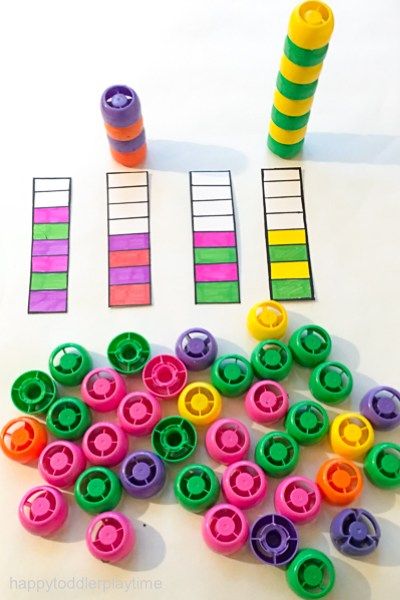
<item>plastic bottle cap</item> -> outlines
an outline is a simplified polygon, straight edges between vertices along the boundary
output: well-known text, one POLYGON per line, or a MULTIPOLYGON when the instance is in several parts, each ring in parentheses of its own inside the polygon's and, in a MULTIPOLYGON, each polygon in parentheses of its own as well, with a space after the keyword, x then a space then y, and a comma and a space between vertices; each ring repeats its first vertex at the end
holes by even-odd
POLYGON ((211 458, 217 461, 227 465, 246 458, 250 447, 250 436, 248 431, 244 424, 238 420, 229 418, 224 418, 217 421, 212 424, 207 431, 205 442, 207 451, 211 458))
POLYGON ((281 566, 290 562, 297 551, 298 545, 298 534, 292 522, 286 517, 276 514, 267 514, 258 518, 253 524, 250 535, 250 546, 255 556, 260 560, 265 563, 276 566, 281 566))
POLYGON ((80 474, 85 468, 86 464, 86 459, 79 445, 63 440, 57 440, 47 445, 43 450, 39 458, 38 469, 41 475, 49 484, 61 487, 69 487, 73 485, 80 474))
POLYGON ((264 473, 260 467, 250 461, 243 460, 229 465, 225 470, 222 476, 222 490, 228 503, 235 505, 242 509, 250 508, 259 504, 264 498, 267 492, 267 480, 264 473))
POLYGON ((374 428, 382 430, 386 430, 393 429, 400 424, 400 391, 388 386, 380 386, 372 389, 367 392, 362 399, 360 405, 360 412, 370 421, 374 428))
POLYGON ((34 460, 40 455, 47 442, 47 432, 45 427, 42 423, 31 417, 21 416, 8 421, 3 427, 0 436, 0 441, 1 447, 5 455, 18 462, 25 464, 34 460))
POLYGON ((384 488, 397 488, 400 484, 400 445, 389 442, 386 442, 377 444, 371 448, 366 457, 364 463, 364 470, 369 480, 376 486, 384 488))
POLYGON ((288 411, 289 403, 288 395, 284 387, 272 380, 265 380, 255 383, 248 391, 245 400, 245 408, 250 418, 259 423, 274 423, 282 419, 288 411))
POLYGON ((289 566, 286 572, 286 576, 289 587, 298 595, 302 598, 309 599, 315 599, 325 597, 332 589, 335 582, 335 572, 334 567, 330 559, 323 553, 317 550, 307 548, 299 551, 289 566))
POLYGON ((126 455, 128 448, 128 441, 126 433, 117 425, 107 422, 99 422, 92 425, 86 432, 82 441, 82 449, 88 461, 95 465, 114 466, 118 464, 126 455))
POLYGON ((197 445, 197 434, 195 429, 192 424, 185 418, 178 416, 168 416, 159 421, 153 430, 151 440, 154 451, 166 462, 180 462, 192 455, 197 445))
POLYGON ((222 408, 222 400, 218 390, 208 383, 202 382, 193 382, 186 386, 180 394, 178 401, 178 408, 180 415, 186 418, 193 423, 197 425, 206 425, 218 418, 222 408))
POLYGON ((148 498, 157 494, 164 487, 166 476, 166 471, 163 461, 156 455, 150 451, 140 450, 130 453, 124 460, 120 468, 120 478, 122 485, 129 495, 138 498, 148 498))
POLYGON ((229 555, 234 553, 241 549, 245 544, 249 535, 249 528, 247 520, 245 516, 241 510, 235 506, 228 504, 218 504, 209 509, 204 517, 202 525, 202 531, 203 537, 207 545, 214 551, 222 554, 229 555))
POLYGON ((299 328, 292 333, 289 342, 289 346, 296 362, 305 367, 313 367, 322 362, 326 361, 331 351, 332 345, 331 339, 327 331, 318 325, 306 325, 299 328))
POLYGON ((99 412, 107 412, 115 409, 127 392, 126 384, 124 378, 116 371, 110 368, 98 368, 89 372, 84 379, 81 385, 81 390, 82 398, 87 405, 99 412))
POLYGON ((85 511, 91 514, 95 514, 110 510, 116 507, 120 500, 122 495, 122 489, 121 484, 116 474, 112 470, 99 466, 97 467, 91 467, 82 472, 75 484, 74 493, 77 504, 85 511))
POLYGON ((266 340, 259 343, 254 349, 251 356, 251 363, 257 376, 262 379, 269 380, 279 381, 285 378, 289 373, 292 367, 293 361, 292 355, 289 347, 279 340, 266 340))
POLYGON ((210 508, 218 499, 220 488, 219 480, 214 472, 210 467, 200 464, 192 464, 184 467, 177 475, 174 484, 174 492, 177 499, 183 507, 191 511, 198 513, 210 508))
POLYGON ((127 127, 141 118, 141 108, 139 98, 131 87, 124 85, 115 85, 106 89, 102 95, 101 100, 101 110, 103 118, 106 123, 115 127, 127 127))
POLYGON ((18 377, 12 385, 11 394, 12 401, 17 408, 23 412, 30 414, 45 413, 56 398, 57 392, 55 382, 45 372, 39 371, 30 371, 24 373, 18 377))
POLYGON ((335 417, 331 425, 330 436, 331 447, 334 452, 348 458, 355 460, 364 456, 374 443, 374 432, 372 427, 368 420, 360 414, 356 413, 344 413, 335 417))
POLYGON ((381 535, 381 531, 378 523, 371 513, 364 509, 350 508, 352 509, 345 509, 336 515, 331 522, 330 531, 330 536, 335 547, 343 554, 353 556, 364 556, 373 552, 378 545, 381 535))
POLYGON ((291 40, 302 49, 307 49, 312 50, 321 48, 328 44, 334 28, 334 19, 332 11, 329 6, 319 1, 310 0, 299 4, 293 11, 290 17, 288 29, 288 35, 291 40))
POLYGON ((125 396, 123 400, 119 404, 117 412, 119 423, 122 429, 129 434, 136 436, 145 436, 150 434, 161 417, 161 407, 159 401, 151 394, 147 392, 134 392, 125 396))
POLYGON ((49 360, 49 370, 51 375, 56 381, 65 386, 75 386, 80 384, 85 376, 92 367, 92 360, 90 355, 84 347, 78 344, 70 343, 63 343, 55 348, 51 354, 49 360))
POLYGON ((125 332, 113 338, 108 347, 107 352, 108 359, 116 371, 126 375, 130 375, 140 372, 150 357, 150 346, 147 340, 142 336, 133 332, 125 332))
POLYGON ((329 427, 329 418, 325 409, 320 405, 313 401, 307 400, 295 404, 290 408, 285 421, 285 426, 288 432, 299 444, 308 445, 314 444, 322 440, 328 431, 329 427))
POLYGON ((256 303, 250 310, 247 317, 247 324, 250 334, 255 338, 259 340, 282 338, 286 331, 288 323, 288 319, 286 310, 282 304, 272 300, 256 303))
POLYGON ((239 396, 249 388, 254 378, 253 370, 249 361, 241 355, 235 354, 227 354, 218 358, 214 363, 211 370, 211 379, 212 383, 224 396, 231 397, 239 396))
POLYGON ((110 511, 98 515, 93 518, 89 524, 86 534, 86 543, 91 554, 104 562, 114 563, 119 561, 128 555, 133 549, 135 542, 135 533, 132 525, 129 519, 121 513, 114 511, 110 511))
POLYGON ((363 486, 362 476, 360 471, 354 463, 349 460, 334 458, 323 463, 318 472, 316 480, 322 494, 325 499, 332 504, 339 505, 347 505, 354 501, 361 493, 363 486))
POLYGON ((309 385, 312 393, 316 399, 331 404, 339 403, 349 396, 352 390, 353 384, 353 378, 348 368, 341 363, 332 361, 319 364, 312 372, 310 378, 309 385))
POLYGON ((170 399, 174 398, 180 393, 187 383, 187 371, 183 362, 174 356, 165 354, 153 357, 145 366, 142 374, 143 382, 148 391, 158 397, 166 399, 170 399))
POLYGON ((184 331, 179 337, 176 343, 175 350, 177 357, 184 363, 188 370, 197 371, 208 368, 214 361, 217 355, 218 348, 217 343, 214 337, 208 330, 196 327, 184 331))
POLYGON ((303 523, 313 521, 318 515, 321 508, 321 496, 317 485, 312 481, 304 477, 295 476, 284 479, 276 488, 274 500, 276 511, 297 523, 303 523))
POLYGON ((62 493, 54 487, 43 485, 31 488, 23 497, 19 505, 18 513, 20 522, 25 529, 34 534, 46 537, 60 529, 64 523, 68 515, 68 505, 62 493))
POLYGON ((286 433, 277 431, 273 431, 264 435, 257 443, 255 450, 255 462, 268 474, 274 477, 284 477, 294 470, 297 465, 299 458, 299 448, 297 443, 291 436, 286 433))
POLYGON ((46 418, 46 424, 49 430, 55 437, 70 440, 76 440, 83 436, 85 432, 91 424, 92 420, 91 413, 87 405, 77 398, 73 397, 64 397, 57 400, 49 408, 46 418))

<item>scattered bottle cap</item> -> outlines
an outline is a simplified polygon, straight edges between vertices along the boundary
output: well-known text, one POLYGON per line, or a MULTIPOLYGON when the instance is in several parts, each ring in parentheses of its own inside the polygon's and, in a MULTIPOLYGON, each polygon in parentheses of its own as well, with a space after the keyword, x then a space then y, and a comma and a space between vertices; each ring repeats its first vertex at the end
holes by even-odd
POLYGON ((257 376, 261 379, 279 381, 283 380, 289 373, 293 364, 293 360, 291 352, 288 346, 279 340, 264 340, 257 345, 254 349, 251 356, 251 363, 257 376))
POLYGON ((85 377, 81 385, 81 392, 83 401, 94 410, 101 412, 106 412, 111 411, 117 408, 122 399, 127 393, 126 383, 123 377, 116 371, 110 368, 96 368, 88 373, 85 377))
POLYGON ((274 502, 276 511, 288 518, 295 523, 304 523, 312 521, 318 516, 321 508, 321 495, 318 486, 312 481, 304 477, 296 476, 292 476, 281 481, 275 491, 274 502))
POLYGON ((90 427, 86 432, 82 441, 82 449, 88 461, 94 465, 111 466, 115 466, 123 460, 128 450, 128 439, 126 433, 117 425, 107 422, 97 422, 90 427))
POLYGON ((164 463, 157 455, 152 452, 144 450, 139 450, 131 453, 125 458, 120 468, 120 479, 123 487, 128 494, 136 498, 147 498, 152 497, 159 493, 165 484, 166 476, 166 472, 164 463))
POLYGON ((355 464, 349 460, 342 458, 333 458, 323 463, 318 471, 316 481, 320 489, 323 498, 328 502, 335 505, 346 505, 351 503, 361 494, 363 486, 362 473, 355 464))
POLYGON ((20 411, 30 414, 46 413, 51 404, 55 401, 57 395, 57 391, 55 383, 47 373, 37 370, 35 371, 29 371, 22 374, 16 379, 12 386, 11 393, 11 397, 14 404, 20 411))
POLYGON ((172 463, 183 461, 190 457, 193 453, 197 445, 197 434, 195 429, 191 422, 180 416, 173 415, 164 418, 159 421, 153 430, 151 440, 153 449, 164 461, 172 463))
POLYGON ((286 310, 283 305, 278 302, 271 300, 256 303, 250 310, 247 317, 247 326, 251 335, 258 340, 273 339, 278 339, 283 337, 287 329, 288 323, 288 318, 286 310))
POLYGON ((46 423, 47 427, 54 437, 69 440, 75 440, 81 438, 92 422, 92 418, 90 410, 86 404, 79 399, 74 397, 62 397, 55 401, 50 407, 46 416, 46 423))
POLYGON ((184 331, 179 337, 176 343, 175 350, 177 356, 185 365, 189 371, 197 371, 206 369, 213 363, 216 358, 218 349, 217 343, 213 335, 206 329, 196 327, 184 331))
POLYGON ((348 412, 336 416, 332 422, 330 432, 330 441, 332 449, 335 453, 350 459, 355 460, 362 458, 372 446, 374 442, 374 431, 369 421, 365 417, 358 413, 352 413, 348 412))
POLYGON ((302 366, 307 367, 314 367, 322 362, 326 361, 331 351, 332 345, 331 339, 327 331, 319 325, 304 325, 293 332, 289 340, 289 347, 291 350, 295 361, 302 366))
POLYGON ((57 346, 52 352, 49 359, 49 370, 52 377, 59 383, 65 386, 76 386, 80 384, 85 376, 92 368, 92 360, 90 355, 84 347, 78 344, 72 343, 64 343, 57 346))
POLYGON ((177 499, 182 506, 188 510, 197 513, 202 512, 210 508, 218 499, 220 491, 220 484, 217 476, 211 468, 202 464, 191 464, 186 466, 177 474, 174 484, 174 492, 177 499))
POLYGON ((228 418, 224 418, 216 421, 208 428, 205 441, 206 449, 210 457, 216 461, 228 465, 246 458, 250 447, 250 436, 247 428, 242 422, 236 419, 228 418))
POLYGON ((277 431, 272 431, 261 437, 257 443, 255 450, 255 462, 269 475, 273 477, 284 477, 294 470, 298 463, 299 457, 299 448, 297 443, 288 433, 277 431))
POLYGON ((375 429, 382 430, 390 430, 396 428, 400 423, 400 391, 388 386, 380 386, 371 389, 365 394, 360 403, 360 411, 371 423, 375 429))
POLYGON ((285 420, 285 426, 288 434, 292 436, 300 445, 311 445, 317 443, 323 439, 329 430, 329 418, 325 409, 319 403, 310 400, 298 402, 291 406, 285 420))
POLYGON ((127 394, 120 403, 117 410, 118 420, 119 424, 124 431, 129 434, 135 436, 146 436, 150 434, 158 422, 161 418, 161 407, 159 402, 153 395, 148 392, 144 392, 140 391, 127 394))
POLYGON ((249 526, 246 518, 242 511, 237 507, 226 503, 222 503, 214 506, 208 510, 203 519, 202 528, 203 537, 208 547, 215 552, 226 555, 230 555, 238 551, 245 545, 249 535, 249 526))
POLYGON ((214 363, 211 369, 211 383, 220 391, 223 396, 230 397, 235 397, 240 395, 247 391, 251 385, 254 375, 252 367, 249 361, 244 357, 238 354, 226 354, 218 358, 214 363))
POLYGON ((37 420, 31 417, 22 416, 10 420, 3 426, 0 436, 0 442, 2 450, 7 457, 24 464, 31 462, 37 459, 47 443, 47 432, 45 426, 37 420))
POLYGON ((217 389, 213 386, 205 382, 192 382, 183 389, 179 396, 178 403, 178 408, 179 414, 187 419, 196 425, 208 425, 217 419, 222 409, 222 399, 217 389))
POLYGON ((272 380, 263 380, 253 384, 246 394, 245 401, 245 409, 250 418, 255 421, 262 424, 266 423, 270 424, 275 423, 283 419, 289 408, 289 400, 288 395, 283 386, 272 380))
POLYGON ((378 545, 381 535, 381 531, 378 523, 374 516, 367 510, 359 508, 351 508, 343 510, 334 517, 331 523, 330 530, 331 539, 335 547, 344 555, 356 556, 364 556, 373 552, 378 545))
POLYGON ((64 440, 57 440, 47 445, 43 450, 39 458, 38 469, 41 475, 46 482, 57 487, 69 487, 73 485, 78 477, 85 468, 86 464, 85 456, 80 446, 72 442, 64 440))
POLYGON ((290 588, 299 596, 306 599, 315 599, 325 597, 333 588, 335 581, 335 570, 332 562, 325 554, 318 550, 306 548, 300 550, 288 567, 286 574, 287 581, 290 588))
POLYGON ((383 442, 372 447, 368 453, 364 461, 364 466, 365 474, 371 482, 378 487, 385 488, 398 488, 400 485, 400 445, 392 442, 383 442))
POLYGON ((256 464, 250 461, 242 460, 228 466, 223 473, 222 478, 222 490, 228 503, 232 504, 242 509, 247 509, 255 506, 261 503, 265 497, 267 492, 267 479, 262 469, 256 464))
POLYGON ((93 556, 104 562, 115 563, 126 557, 133 549, 135 542, 135 533, 130 520, 120 512, 110 511, 94 516, 90 522, 86 532, 86 541, 88 549, 93 556))
POLYGON ((25 493, 19 505, 18 513, 19 519, 23 527, 31 533, 45 537, 49 536, 59 530, 65 522, 68 515, 68 504, 63 494, 57 489, 53 487, 44 485, 40 485, 32 488, 25 493))
POLYGON ((142 373, 143 382, 147 390, 157 397, 165 399, 171 399, 177 397, 187 383, 187 369, 183 362, 173 355, 161 354, 153 357, 145 366, 142 373))
POLYGON ((134 332, 124 332, 113 338, 108 346, 107 353, 108 358, 114 369, 120 373, 130 375, 141 372, 150 356, 150 346, 147 340, 139 334, 134 332))
POLYGON ((353 379, 350 371, 346 366, 338 362, 330 361, 319 364, 313 371, 310 376, 309 387, 314 397, 318 400, 331 404, 336 404, 341 402, 349 396, 352 390, 353 384, 353 379))
POLYGON ((250 546, 255 556, 261 561, 267 564, 275 566, 283 566, 290 562, 296 554, 298 547, 298 534, 294 525, 291 520, 284 516, 272 513, 261 516, 253 523, 250 534, 250 546))
POLYGON ((91 467, 82 472, 75 483, 74 494, 77 503, 81 509, 90 514, 97 514, 114 509, 118 504, 122 495, 122 489, 120 481, 115 473, 108 468, 100 466, 91 467))

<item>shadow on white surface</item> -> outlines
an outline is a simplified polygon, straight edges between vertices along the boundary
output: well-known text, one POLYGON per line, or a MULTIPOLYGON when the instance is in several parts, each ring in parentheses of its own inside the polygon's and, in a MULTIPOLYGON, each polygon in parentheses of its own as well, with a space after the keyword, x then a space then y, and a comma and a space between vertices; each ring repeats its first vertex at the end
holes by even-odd
POLYGON ((158 531, 150 525, 142 521, 134 521, 134 525, 136 534, 136 549, 124 560, 118 563, 117 567, 124 570, 136 572, 148 571, 153 569, 162 563, 166 555, 166 545, 164 540, 158 531))
POLYGON ((191 170, 229 170, 237 172, 243 171, 247 165, 247 158, 241 151, 228 147, 173 140, 150 140, 148 142, 148 157, 146 161, 146 168, 158 171, 183 172, 186 173, 191 170))
POLYGON ((346 133, 318 132, 311 132, 307 134, 307 142, 301 155, 301 159, 318 162, 333 162, 378 165, 400 165, 400 136, 372 134, 365 135, 346 133))
POLYGON ((335 585, 332 591, 328 596, 330 600, 348 600, 352 598, 356 600, 360 599, 365 600, 370 600, 372 596, 371 588, 369 582, 361 572, 343 560, 334 557, 333 561, 336 573, 335 585), (355 597, 354 593, 353 582, 357 581, 357 594, 355 597))

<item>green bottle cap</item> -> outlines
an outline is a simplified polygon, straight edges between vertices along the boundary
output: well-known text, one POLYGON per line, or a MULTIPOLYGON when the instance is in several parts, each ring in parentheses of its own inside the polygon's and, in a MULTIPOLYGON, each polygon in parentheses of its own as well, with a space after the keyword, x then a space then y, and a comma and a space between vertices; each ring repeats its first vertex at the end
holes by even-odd
POLYGON ((331 351, 332 345, 331 339, 327 331, 318 325, 306 325, 294 331, 289 340, 289 346, 296 362, 305 367, 314 367, 322 362, 326 361, 331 351))
POLYGON ((297 116, 292 116, 286 115, 280 111, 273 105, 271 113, 271 118, 274 123, 280 128, 292 131, 293 130, 299 129, 307 125, 310 115, 310 111, 303 115, 297 116))
POLYGON ((177 475, 174 484, 174 492, 177 499, 184 508, 197 513, 205 510, 215 504, 219 496, 220 490, 220 484, 218 478, 213 470, 208 466, 201 464, 191 464, 184 467, 177 475))
POLYGON ((293 364, 293 359, 289 347, 279 340, 266 340, 259 343, 254 349, 251 356, 251 363, 258 377, 262 379, 271 379, 277 381, 284 379, 289 373, 293 364))
POLYGON ((252 383, 254 376, 253 370, 249 360, 238 354, 227 354, 218 358, 213 364, 211 370, 211 382, 224 396, 231 397, 239 396, 248 390, 252 383))
POLYGON ((30 414, 45 413, 52 403, 55 401, 57 394, 56 384, 47 373, 40 371, 30 371, 22 374, 16 379, 11 388, 11 397, 14 404, 20 411, 30 414))
POLYGON ((197 433, 193 425, 186 419, 176 415, 163 418, 157 424, 153 430, 151 440, 154 451, 166 462, 174 463, 183 461, 193 454, 197 444, 197 433))
POLYGON ((68 440, 73 440, 81 438, 92 422, 91 412, 87 405, 80 399, 73 397, 62 397, 54 402, 48 411, 46 418, 46 424, 49 430, 55 437, 68 440))
POLYGON ((284 47, 284 53, 289 60, 300 66, 308 67, 317 65, 323 62, 328 50, 328 44, 321 48, 310 50, 301 48, 292 42, 289 37, 286 37, 284 47))
POLYGON ((107 352, 108 358, 113 367, 120 373, 128 375, 134 374, 140 372, 150 357, 150 346, 147 340, 139 334, 132 332, 125 332, 113 338, 108 347, 107 352))
POLYGON ((400 486, 400 445, 392 442, 386 442, 377 444, 371 448, 366 457, 364 463, 365 474, 372 483, 378 487, 385 488, 396 488, 400 486))
POLYGON ((122 487, 118 477, 113 471, 105 467, 99 466, 95 466, 87 469, 80 474, 75 484, 74 493, 77 504, 85 511, 91 514, 96 514, 114 509, 120 501, 122 494, 122 487))
POLYGON ((332 561, 323 553, 315 549, 306 548, 299 551, 286 570, 286 576, 289 587, 299 596, 306 599, 318 599, 327 595, 333 588, 335 581, 335 570, 332 561))
POLYGON ((289 99, 294 100, 303 100, 308 98, 314 95, 318 83, 318 79, 311 83, 303 84, 293 83, 283 76, 281 72, 278 72, 276 86, 279 92, 284 96, 289 99))
POLYGON ((294 471, 299 459, 299 447, 295 439, 285 432, 273 431, 264 435, 258 442, 255 449, 255 461, 265 472, 273 477, 283 477, 294 471))
POLYGON ((56 347, 51 354, 49 360, 49 369, 52 376, 56 381, 65 386, 76 386, 80 384, 86 375, 92 368, 92 360, 90 355, 85 348, 80 345, 72 343, 65 343, 56 347))
POLYGON ((350 371, 346 366, 338 362, 329 361, 319 364, 311 373, 309 383, 310 390, 316 399, 331 404, 339 403, 349 396, 352 390, 353 384, 353 379, 350 371))
POLYGON ((300 445, 311 445, 317 443, 327 434, 329 427, 329 418, 325 409, 319 403, 309 400, 298 402, 291 406, 286 416, 285 425, 288 434, 294 438, 300 445))
POLYGON ((304 138, 298 142, 293 144, 284 144, 277 141, 269 134, 267 140, 267 145, 270 151, 282 158, 291 158, 297 155, 301 150, 303 146, 304 142, 304 138))

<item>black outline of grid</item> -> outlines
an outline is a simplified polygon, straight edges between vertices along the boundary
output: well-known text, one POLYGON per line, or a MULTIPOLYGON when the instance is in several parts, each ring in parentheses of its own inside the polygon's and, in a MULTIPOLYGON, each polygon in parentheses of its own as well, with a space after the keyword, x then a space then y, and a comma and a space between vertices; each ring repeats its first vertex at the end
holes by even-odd
MULTIPOLYGON (((30 270, 29 282, 28 301, 28 305, 27 310, 28 314, 64 314, 68 312, 69 288, 70 247, 71 217, 72 182, 72 177, 34 177, 32 181, 32 212, 31 235, 31 247, 30 270), (32 265, 34 256, 33 255, 33 249, 34 241, 45 241, 43 240, 34 240, 34 233, 35 195, 49 192, 68 192, 68 204, 61 207, 68 207, 69 212, 67 245, 67 254, 47 255, 45 256, 67 256, 67 268, 66 272, 49 272, 52 274, 66 273, 66 288, 53 290, 52 289, 44 290, 31 290, 33 272, 32 265), (30 308, 31 293, 35 291, 47 291, 49 292, 66 291, 66 301, 65 310, 59 311, 31 311, 30 308), (35 180, 55 181, 60 179, 69 181, 69 189, 41 190, 35 191, 35 180)), ((51 223, 51 225, 64 224, 66 223, 51 223)), ((39 207, 42 208, 60 208, 58 207, 39 207)), ((55 242, 60 240, 51 240, 55 242)), ((60 239, 65 240, 65 238, 60 239)))
MULTIPOLYGON (((107 253, 108 275, 108 308, 119 308, 145 306, 151 306, 153 298, 152 271, 151 236, 150 202, 149 183, 149 175, 148 171, 122 171, 117 172, 107 172, 106 175, 107 201, 107 253), (110 220, 121 220, 126 218, 110 219, 110 205, 118 204, 122 204, 126 205, 131 204, 142 204, 147 202, 148 210, 147 209, 148 217, 125 217, 131 219, 142 218, 147 218, 148 222, 148 242, 149 264, 147 265, 149 269, 149 281, 148 283, 150 287, 149 302, 142 304, 130 304, 112 305, 110 302, 111 286, 134 285, 144 285, 139 283, 127 284, 111 284, 110 281, 110 234, 110 220), (136 202, 110 203, 109 198, 109 189, 132 188, 138 188, 136 187, 147 188, 147 200, 136 202), (123 186, 109 186, 109 175, 117 175, 126 174, 129 173, 133 173, 137 174, 142 173, 146 173, 146 184, 123 186)), ((132 234, 114 234, 117 235, 134 235, 132 234)), ((124 250, 116 250, 119 251, 126 251, 124 250)))
MULTIPOLYGON (((261 178, 263 199, 264 215, 266 253, 267 257, 269 290, 271 299, 275 300, 272 289, 271 266, 268 237, 269 229, 267 223, 267 215, 270 214, 303 213, 304 229, 305 233, 305 242, 308 258, 309 274, 309 278, 299 278, 299 280, 310 280, 311 297, 303 298, 278 298, 277 301, 308 301, 315 300, 315 293, 308 235, 308 231, 305 207, 304 194, 304 190, 302 174, 302 167, 275 167, 273 168, 265 168, 261 169, 261 178), (266 196, 264 184, 268 183, 285 182, 288 181, 298 181, 300 184, 300 194, 302 211, 283 211, 280 213, 267 213, 266 198, 276 198, 299 197, 298 195, 294 196, 282 195, 284 196, 266 196), (298 170, 299 174, 299 179, 279 180, 264 180, 264 173, 267 171, 278 171, 292 170, 298 170)), ((291 278, 285 278, 278 281, 291 281, 291 278)), ((286 229, 277 229, 272 231, 286 231, 286 229)), ((301 230, 302 228, 289 228, 292 230, 301 230)), ((273 261, 276 262, 291 262, 289 261, 273 261)))
MULTIPOLYGON (((241 304, 240 270, 238 246, 237 228, 233 190, 232 179, 230 170, 196 170, 194 171, 189 171, 189 185, 190 193, 191 215, 192 239, 193 274, 194 289, 195 305, 214 304, 241 304), (227 183, 214 186, 213 184, 205 184, 201 185, 192 183, 192 173, 229 173, 229 186, 231 190, 232 213, 228 215, 206 215, 196 216, 196 218, 226 216, 232 216, 234 229, 236 254, 237 276, 237 280, 231 280, 219 282, 207 282, 210 283, 237 283, 238 289, 238 300, 234 302, 232 301, 206 302, 198 302, 197 297, 197 291, 195 253, 195 243, 194 218, 193 204, 201 200, 193 200, 193 187, 228 187, 227 183)), ((215 231, 203 231, 200 233, 219 233, 221 230, 215 231)), ((209 202, 230 199, 217 199, 208 199, 209 202)), ((227 263, 211 263, 214 265, 227 263)))

